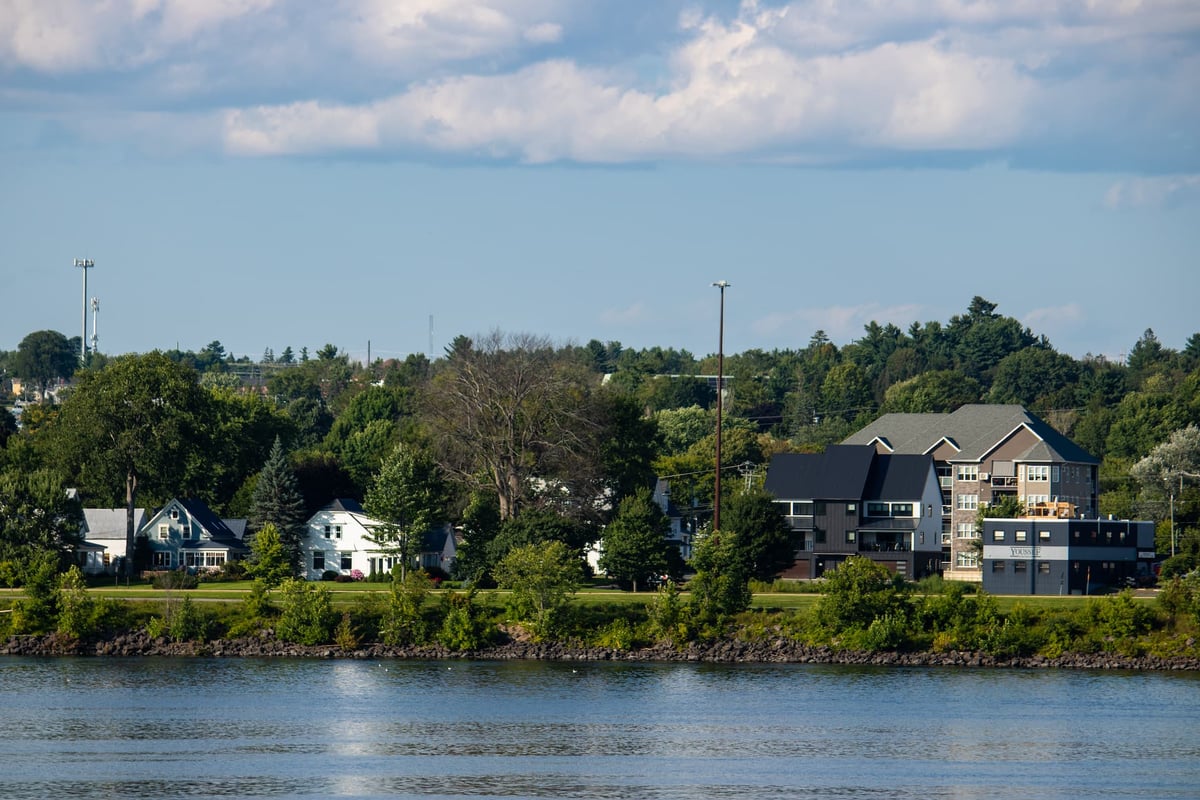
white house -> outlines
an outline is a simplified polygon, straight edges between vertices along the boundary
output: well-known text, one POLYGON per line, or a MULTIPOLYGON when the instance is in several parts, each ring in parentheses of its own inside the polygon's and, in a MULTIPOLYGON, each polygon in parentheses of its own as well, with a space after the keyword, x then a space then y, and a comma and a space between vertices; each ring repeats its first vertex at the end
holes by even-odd
MULTIPOLYGON (((327 570, 348 576, 357 571, 363 576, 390 572, 400 559, 389 554, 371 539, 375 530, 385 523, 368 516, 357 501, 349 499, 337 499, 322 508, 309 519, 301 544, 306 576, 309 580, 319 580, 327 570)), ((449 573, 456 553, 456 544, 453 530, 447 525, 428 531, 422 539, 417 563, 422 569, 439 568, 449 573)))
MULTIPOLYGON (((85 508, 81 532, 82 543, 76 548, 78 562, 83 572, 90 575, 115 574, 120 561, 126 554, 127 512, 125 508, 107 509, 85 508)), ((134 525, 135 535, 142 530, 146 521, 146 509, 139 508, 134 510, 134 525)))

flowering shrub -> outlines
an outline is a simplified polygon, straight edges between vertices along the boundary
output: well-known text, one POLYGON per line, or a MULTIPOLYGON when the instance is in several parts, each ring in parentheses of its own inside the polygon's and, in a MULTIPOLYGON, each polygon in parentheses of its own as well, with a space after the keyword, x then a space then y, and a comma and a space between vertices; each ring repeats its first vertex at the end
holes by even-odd
POLYGON ((350 574, 351 578, 355 581, 360 581, 364 580, 364 575, 362 571, 358 569, 353 569, 350 574))

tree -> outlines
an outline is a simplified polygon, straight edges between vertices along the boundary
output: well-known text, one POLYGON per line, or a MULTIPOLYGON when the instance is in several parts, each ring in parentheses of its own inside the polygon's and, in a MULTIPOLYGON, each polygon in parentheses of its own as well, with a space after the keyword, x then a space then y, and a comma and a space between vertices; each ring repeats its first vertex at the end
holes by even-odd
POLYGON ((886 413, 948 413, 963 405, 978 402, 982 391, 979 382, 956 370, 939 370, 920 374, 912 378, 892 385, 886 391, 882 411, 886 413))
POLYGON ((293 575, 299 575, 302 564, 301 542, 308 516, 295 474, 283 449, 281 440, 277 437, 257 480, 252 497, 249 522, 252 533, 260 531, 269 523, 275 527, 293 575))
POLYGON ((585 370, 558 357, 547 339, 525 335, 508 336, 496 331, 477 343, 456 340, 455 349, 448 354, 444 370, 431 381, 424 396, 424 413, 439 449, 439 465, 471 489, 486 487, 498 496, 501 519, 514 518, 530 495, 532 478, 555 478, 575 484, 582 478, 596 476, 599 471, 594 457, 599 426, 587 414, 588 379, 585 370))
POLYGON ((691 563, 696 573, 688 585, 691 596, 690 603, 693 614, 698 621, 707 625, 720 625, 726 620, 748 608, 752 597, 748 584, 749 576, 746 569, 744 556, 736 532, 713 531, 699 538, 695 546, 691 563))
POLYGON ((44 330, 28 334, 19 344, 13 364, 15 374, 29 382, 36 388, 39 397, 45 398, 48 387, 56 380, 70 378, 74 373, 79 363, 79 349, 72 346, 70 340, 58 331, 44 330))
POLYGON ((540 545, 526 545, 513 549, 497 564, 495 576, 499 586, 512 591, 512 608, 519 618, 531 622, 534 635, 540 637, 548 634, 555 617, 570 601, 577 590, 581 577, 581 567, 579 557, 561 541, 540 545))
POLYGON ((370 515, 384 523, 367 535, 384 551, 399 558, 402 582, 405 578, 409 567, 416 556, 423 535, 445 518, 449 492, 439 467, 427 453, 410 445, 399 444, 383 463, 366 495, 364 508, 370 515))
POLYGON ((781 506, 762 489, 738 493, 727 500, 722 507, 722 529, 738 533, 738 550, 744 561, 744 569, 749 576, 761 580, 770 580, 792 565, 795 559, 795 547, 792 533, 781 506))
POLYGON ((904 614, 907 606, 898 586, 898 580, 884 567, 862 556, 850 556, 837 569, 827 573, 822 588, 822 595, 814 610, 816 618, 827 631, 835 634, 848 629, 866 630, 876 619, 891 614, 904 614))
POLYGON ((51 448, 66 473, 77 478, 96 497, 119 497, 122 484, 127 517, 126 553, 134 553, 134 511, 140 490, 160 490, 166 497, 191 491, 185 478, 193 461, 209 452, 207 432, 211 396, 199 387, 195 370, 176 364, 157 351, 150 354, 117 358, 100 371, 84 371, 74 391, 63 404, 59 416, 47 427, 51 448))
MULTIPOLYGON (((1195 481, 1200 475, 1200 427, 1190 425, 1172 433, 1168 439, 1152 449, 1149 454, 1130 467, 1130 475, 1141 485, 1148 498, 1161 498, 1154 509, 1164 519, 1169 513, 1174 521, 1178 503, 1181 507, 1185 484, 1195 481)), ((1172 531, 1172 538, 1169 545, 1171 554, 1175 556, 1176 542, 1172 531)))
POLYGON ((635 593, 640 583, 645 584, 649 579, 666 571, 668 565, 666 548, 671 547, 665 537, 669 530, 669 521, 658 505, 654 502, 649 489, 642 489, 621 501, 617 515, 604 531, 603 552, 599 560, 599 568, 616 580, 630 583, 635 593))
POLYGON ((69 493, 63 480, 55 473, 44 468, 33 472, 11 471, 0 474, 0 560, 24 561, 34 552, 52 553, 58 564, 65 564, 81 540, 80 529, 83 517, 81 505, 77 497, 69 493))
POLYGON ((508 553, 519 547, 559 542, 581 559, 585 548, 596 537, 593 529, 574 519, 547 508, 530 508, 514 518, 501 522, 496 534, 488 544, 488 564, 494 565, 506 557, 508 553))
POLYGON ((255 580, 268 587, 278 586, 295 575, 290 555, 282 540, 279 532, 273 523, 268 522, 256 533, 251 542, 251 555, 246 572, 255 580))

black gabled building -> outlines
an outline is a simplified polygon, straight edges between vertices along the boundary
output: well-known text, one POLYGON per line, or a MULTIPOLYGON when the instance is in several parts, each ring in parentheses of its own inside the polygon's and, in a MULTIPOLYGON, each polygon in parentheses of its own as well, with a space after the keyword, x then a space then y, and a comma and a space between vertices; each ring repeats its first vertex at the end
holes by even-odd
POLYGON ((820 454, 776 454, 769 464, 765 488, 782 507, 797 538, 796 562, 783 576, 798 579, 818 578, 853 554, 868 557, 900 575, 916 578, 939 572, 941 561, 941 494, 931 455, 880 454, 872 445, 832 445, 820 454))

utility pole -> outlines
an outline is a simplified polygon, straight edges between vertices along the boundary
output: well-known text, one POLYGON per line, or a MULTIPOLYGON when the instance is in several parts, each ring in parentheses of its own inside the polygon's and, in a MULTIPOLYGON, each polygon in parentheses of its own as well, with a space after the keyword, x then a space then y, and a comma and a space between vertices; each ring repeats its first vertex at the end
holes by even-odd
POLYGON ((87 271, 95 266, 94 261, 90 259, 74 259, 73 266, 82 270, 83 278, 83 290, 81 348, 81 363, 86 363, 87 359, 87 317, 88 303, 87 280, 87 271))
POLYGON ((725 291, 731 284, 726 281, 722 280, 711 284, 719 289, 720 297, 718 363, 717 392, 717 403, 715 463, 714 502, 713 531, 718 531, 720 527, 721 477, 722 460, 721 455, 722 438, 723 360, 723 337, 724 297, 725 291))

